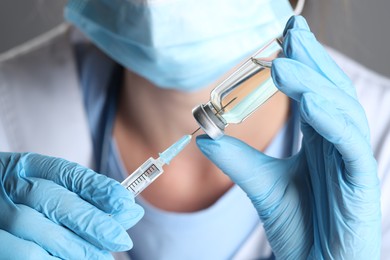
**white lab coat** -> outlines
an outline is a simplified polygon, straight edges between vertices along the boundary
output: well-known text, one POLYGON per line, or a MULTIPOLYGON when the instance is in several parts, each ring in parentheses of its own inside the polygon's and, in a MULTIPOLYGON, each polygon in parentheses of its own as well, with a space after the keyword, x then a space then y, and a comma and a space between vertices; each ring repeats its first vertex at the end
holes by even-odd
MULTIPOLYGON (((21 152, 30 151, 64 158, 93 168, 92 144, 82 100, 69 32, 67 25, 62 25, 52 31, 37 39, 0 56, 0 151, 21 152)), ((383 259, 390 257, 390 131, 390 80, 379 75, 365 68, 335 51, 329 50, 336 62, 340 65, 353 81, 356 87, 360 101, 365 109, 371 129, 371 141, 375 156, 378 162, 382 191, 382 255, 383 259)), ((258 252, 262 252, 260 256, 266 257, 271 252, 263 230, 260 226, 248 240, 234 259, 252 259, 259 256, 258 252)), ((116 259, 126 259, 126 254, 118 254, 116 259)))

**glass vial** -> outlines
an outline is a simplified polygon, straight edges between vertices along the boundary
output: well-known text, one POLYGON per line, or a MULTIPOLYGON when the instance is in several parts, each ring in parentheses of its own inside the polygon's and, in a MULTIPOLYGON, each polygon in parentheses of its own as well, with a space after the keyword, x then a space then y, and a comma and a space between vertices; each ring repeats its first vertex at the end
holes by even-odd
POLYGON ((193 115, 203 131, 213 139, 217 139, 223 136, 225 127, 229 124, 239 124, 248 117, 260 106, 276 93, 277 89, 271 77, 271 71, 272 61, 283 54, 281 39, 274 39, 265 45, 228 76, 211 92, 209 102, 199 105, 193 109, 193 115))

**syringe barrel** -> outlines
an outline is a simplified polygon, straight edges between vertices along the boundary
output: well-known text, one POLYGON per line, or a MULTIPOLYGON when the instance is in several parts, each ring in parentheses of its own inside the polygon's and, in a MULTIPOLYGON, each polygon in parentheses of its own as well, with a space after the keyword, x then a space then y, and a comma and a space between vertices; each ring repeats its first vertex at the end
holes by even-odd
POLYGON ((157 177, 163 173, 162 165, 160 161, 153 158, 150 158, 146 161, 121 183, 126 189, 133 193, 134 197, 140 193, 154 181, 157 177))

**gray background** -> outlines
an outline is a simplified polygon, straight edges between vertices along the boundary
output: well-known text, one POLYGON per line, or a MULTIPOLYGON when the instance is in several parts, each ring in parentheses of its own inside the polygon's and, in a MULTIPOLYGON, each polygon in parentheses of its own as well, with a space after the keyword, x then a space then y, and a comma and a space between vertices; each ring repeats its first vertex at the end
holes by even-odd
POLYGON ((64 0, 0 0, 0 53, 1 53, 11 48, 48 30, 63 21, 63 11, 62 11, 64 4, 68 1, 64 0))
MULTIPOLYGON (((305 8, 303 13, 308 20, 312 30, 322 42, 344 53, 370 68, 380 73, 390 77, 390 52, 387 48, 390 40, 390 1, 385 0, 306 0, 305 8)), ((62 22, 62 9, 67 0, 0 0, 0 53, 1 53, 45 31, 62 22)))

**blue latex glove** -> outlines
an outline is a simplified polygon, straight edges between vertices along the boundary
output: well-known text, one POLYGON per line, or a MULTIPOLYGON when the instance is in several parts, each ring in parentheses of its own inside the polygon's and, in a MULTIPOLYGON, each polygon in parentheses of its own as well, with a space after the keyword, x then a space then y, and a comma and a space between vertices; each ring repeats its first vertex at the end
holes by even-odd
POLYGON ((115 181, 81 166, 61 159, 34 154, 0 153, 0 253, 2 259, 53 259, 113 259, 109 251, 122 251, 129 250, 132 246, 132 242, 125 230, 134 225, 143 215, 143 209, 135 203, 131 193, 115 181))
POLYGON ((364 111, 357 100, 355 91, 349 79, 332 60, 315 38, 302 17, 293 17, 289 21, 285 30, 284 52, 287 58, 280 58, 274 61, 272 69, 272 77, 279 90, 298 102, 303 136, 302 147, 299 153, 287 159, 277 159, 269 157, 240 141, 226 136, 216 142, 204 136, 197 139, 198 145, 202 152, 247 193, 256 208, 263 223, 269 241, 277 259, 379 259, 381 243, 380 189, 377 174, 377 166, 370 147, 369 138, 369 130, 364 111))

